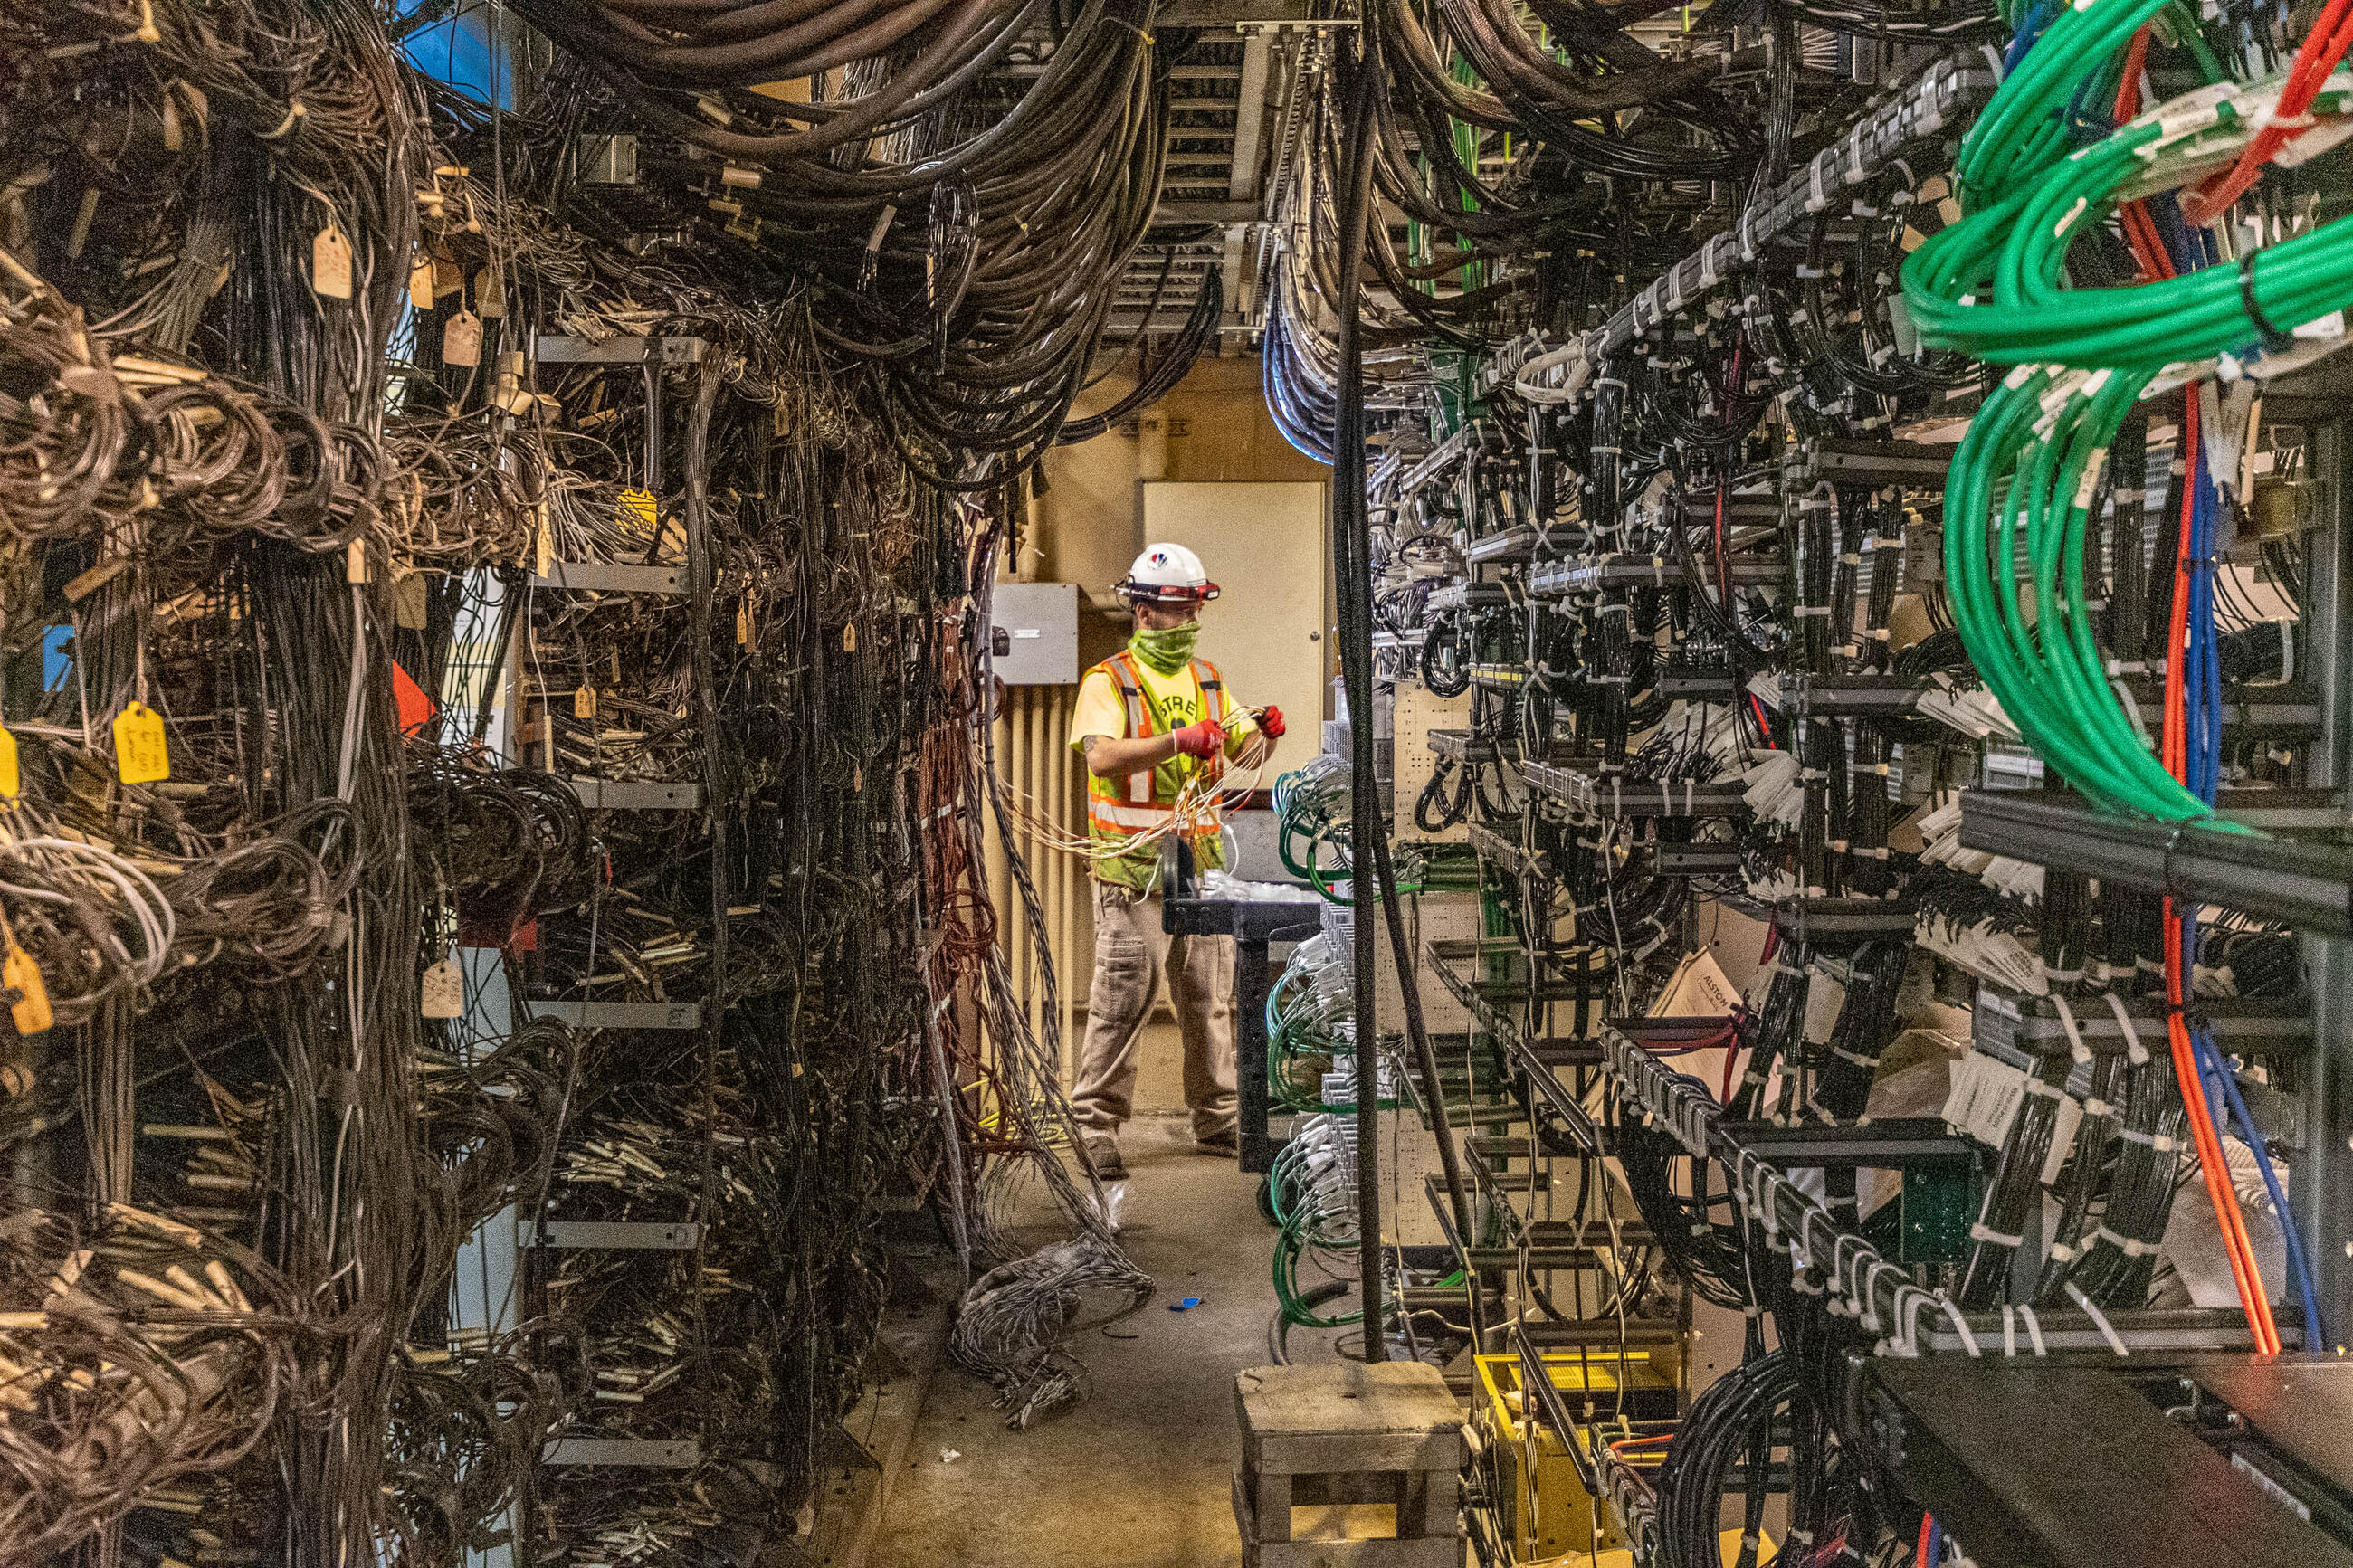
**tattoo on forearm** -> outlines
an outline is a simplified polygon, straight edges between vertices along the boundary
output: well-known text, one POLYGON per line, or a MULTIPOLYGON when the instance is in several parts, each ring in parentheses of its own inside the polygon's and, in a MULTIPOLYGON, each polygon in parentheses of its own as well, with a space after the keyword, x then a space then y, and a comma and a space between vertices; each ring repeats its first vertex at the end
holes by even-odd
POLYGON ((1080 747, 1082 757, 1091 759, 1092 752, 1102 737, 1092 735, 1082 737, 1080 747))

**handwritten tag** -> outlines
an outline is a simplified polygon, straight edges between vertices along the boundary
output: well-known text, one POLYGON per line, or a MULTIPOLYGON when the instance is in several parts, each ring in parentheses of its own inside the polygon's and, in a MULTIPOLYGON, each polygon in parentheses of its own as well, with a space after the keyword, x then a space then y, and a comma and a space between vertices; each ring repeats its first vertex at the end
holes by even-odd
POLYGON ((50 1029, 55 1019, 39 965, 13 940, 8 941, 5 961, 0 961, 0 984, 18 994, 18 999, 11 1005, 12 1017, 18 1034, 30 1036, 50 1029))
POLYGON ((543 578, 551 574, 554 559, 551 522, 543 504, 537 509, 537 521, 535 549, 535 574, 543 578))
POLYGON ((163 717, 135 700, 115 717, 112 727, 117 755, 119 778, 125 784, 140 784, 167 780, 171 774, 163 717))
POLYGON ((0 796, 13 802, 20 796, 21 780, 18 745, 12 732, 0 728, 0 796))
POLYGON ((442 345, 442 358, 445 365, 472 369, 480 364, 483 327, 480 319, 470 311, 461 310, 449 318, 445 326, 442 345))
POLYGON ((353 292, 352 251, 348 241, 336 225, 331 223, 314 237, 311 253, 311 283, 314 292, 324 298, 351 300, 353 292))
POLYGON ((411 570, 395 576, 394 597, 396 623, 401 629, 422 630, 427 627, 428 610, 428 585, 425 572, 411 570))
POLYGON ((582 686, 575 689, 573 708, 575 718, 585 720, 593 719, 597 711, 597 696, 594 687, 582 686))
POLYGON ((422 978, 420 1001, 422 1016, 433 1019, 453 1019, 462 1016, 464 1010, 463 978, 455 959, 446 958, 426 969, 422 978))
POLYGON ((412 267, 408 285, 408 295, 411 305, 417 310, 430 310, 434 300, 434 273, 433 263, 429 258, 419 258, 412 267))
POLYGON ((629 489, 622 491, 619 498, 622 509, 618 521, 624 530, 643 537, 652 537, 659 519, 657 498, 650 491, 643 489, 629 489))

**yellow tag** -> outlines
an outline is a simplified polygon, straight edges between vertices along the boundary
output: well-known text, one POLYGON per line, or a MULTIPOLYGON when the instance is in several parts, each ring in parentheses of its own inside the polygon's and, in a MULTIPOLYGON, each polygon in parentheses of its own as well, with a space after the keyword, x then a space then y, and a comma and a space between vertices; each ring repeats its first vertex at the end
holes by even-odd
POLYGON ((428 584, 423 571, 411 570, 396 576, 394 583, 394 601, 396 626, 403 629, 424 630, 427 623, 428 601, 428 584))
POLYGON ((748 600, 739 605, 736 626, 736 640, 739 646, 748 645, 752 639, 752 624, 748 600))
POLYGON ((482 327, 481 320, 470 312, 461 310, 448 319, 445 326, 441 357, 446 365, 462 368, 473 368, 480 364, 482 327))
POLYGON ((543 504, 537 510, 537 522, 535 546, 535 571, 537 575, 543 578, 551 575, 554 562, 552 531, 549 516, 543 504))
POLYGON ((12 1018, 20 1036, 38 1034, 53 1026, 53 1014, 38 964, 13 940, 8 941, 5 961, 0 961, 0 984, 21 994, 12 1006, 12 1018))
POLYGON ((434 268, 430 258, 419 258, 413 266, 409 279, 408 293, 411 305, 419 310, 430 310, 434 300, 434 268))
POLYGON ((658 499, 649 490, 642 489, 629 489, 622 491, 619 498, 622 509, 618 522, 626 531, 650 538, 655 531, 659 518, 658 499))
POLYGON ((325 299, 350 300, 353 296, 353 258, 348 240, 332 222, 314 237, 311 256, 311 285, 315 292, 325 299))
POLYGON ((594 718, 597 710, 596 692, 593 687, 582 686, 574 690, 574 711, 575 718, 586 720, 594 718))
POLYGON ((505 314, 502 295, 497 276, 487 267, 477 270, 473 284, 479 312, 485 319, 501 318, 505 314))
POLYGON ((845 624, 842 640, 843 651, 853 653, 857 650, 858 643, 857 630, 854 623, 845 624))
POLYGON ((112 726, 121 780, 129 784, 167 780, 171 776, 163 717, 135 700, 115 717, 112 726))
POLYGON ((12 732, 0 728, 0 796, 11 801, 17 799, 22 792, 18 745, 12 732))

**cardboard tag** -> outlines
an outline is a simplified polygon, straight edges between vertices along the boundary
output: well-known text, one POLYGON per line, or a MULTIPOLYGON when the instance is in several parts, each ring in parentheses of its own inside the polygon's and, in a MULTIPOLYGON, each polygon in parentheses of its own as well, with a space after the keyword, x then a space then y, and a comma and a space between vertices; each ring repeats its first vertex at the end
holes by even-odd
POLYGON ((128 784, 168 780, 171 773, 163 717, 135 700, 117 715, 112 725, 120 779, 128 784))
POLYGON ((477 270, 473 285, 478 311, 484 319, 500 319, 505 315, 502 294, 497 276, 488 267, 477 270))
POLYGON ((370 580, 364 539, 354 538, 347 546, 346 580, 349 584, 364 584, 370 580))
POLYGON ((395 576, 394 597, 396 625, 403 629, 424 630, 427 622, 428 602, 428 584, 423 571, 411 570, 395 576))
POLYGON ((628 489, 620 493, 621 512, 617 521, 626 531, 650 538, 656 530, 659 519, 658 499, 649 490, 642 489, 628 489))
POLYGON ((462 1016, 464 1010, 464 990, 461 971, 453 958, 445 958, 426 970, 422 977, 420 1005, 422 1017, 436 1019, 454 1019, 462 1016))
POLYGON ((434 256, 431 259, 433 273, 432 288, 436 298, 460 292, 464 286, 464 272, 454 258, 434 256))
POLYGON ((43 977, 37 963, 12 939, 8 942, 5 961, 0 961, 0 984, 20 994, 10 1009, 16 1028, 20 1035, 37 1035, 51 1027, 54 1020, 43 977))
POLYGON ((18 744, 11 731, 0 728, 0 796, 13 802, 21 795, 21 779, 18 744))
POLYGON ((858 644, 857 628, 855 623, 849 623, 844 626, 842 643, 843 650, 848 653, 857 652, 858 644))
POLYGON ((353 297, 353 258, 349 242, 332 221, 314 237, 311 253, 311 285, 315 292, 324 298, 349 300, 353 297))
POLYGON ((448 319, 445 326, 442 345, 442 359, 446 365, 472 369, 480 364, 483 324, 479 317, 462 309, 448 319))
POLYGON ((536 510, 535 574, 543 578, 551 574, 554 560, 551 522, 543 504, 536 510))
POLYGON ((586 720, 594 718, 597 710, 597 700, 596 689, 592 687, 583 686, 574 689, 574 706, 575 718, 586 720))
POLYGON ((748 646, 752 639, 752 625, 748 601, 740 604, 736 619, 736 641, 739 646, 748 646))
POLYGON ((419 310, 430 310, 434 298, 434 272, 431 258, 420 257, 413 265, 408 282, 408 297, 411 306, 419 310))

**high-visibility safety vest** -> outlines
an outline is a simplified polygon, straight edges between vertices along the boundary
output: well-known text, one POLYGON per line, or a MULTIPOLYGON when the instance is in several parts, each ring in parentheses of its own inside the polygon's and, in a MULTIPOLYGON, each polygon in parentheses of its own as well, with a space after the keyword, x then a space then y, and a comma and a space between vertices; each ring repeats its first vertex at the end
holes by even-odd
MULTIPOLYGON (((1223 772, 1223 758, 1202 761, 1180 755, 1123 778, 1106 778, 1089 770, 1087 779, 1090 837, 1101 852, 1117 849, 1140 834, 1165 827, 1175 811, 1177 796, 1187 783, 1202 773, 1213 780, 1223 772)), ((1133 653, 1124 648, 1094 668, 1108 674, 1123 697, 1128 739, 1150 738, 1161 731, 1133 653)), ((1232 710, 1220 675, 1209 661, 1195 658, 1189 669, 1200 693, 1202 716, 1224 725, 1232 710)), ((1150 860, 1140 856, 1134 864, 1099 853, 1094 868, 1102 879, 1141 888, 1148 883, 1158 851, 1155 843, 1150 860)), ((1207 870, 1223 861, 1216 825, 1205 822, 1187 833, 1195 845, 1197 865, 1207 870)))

